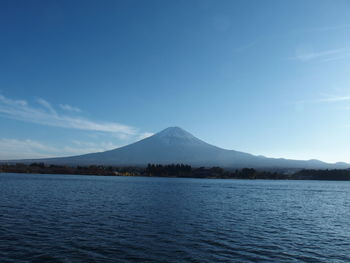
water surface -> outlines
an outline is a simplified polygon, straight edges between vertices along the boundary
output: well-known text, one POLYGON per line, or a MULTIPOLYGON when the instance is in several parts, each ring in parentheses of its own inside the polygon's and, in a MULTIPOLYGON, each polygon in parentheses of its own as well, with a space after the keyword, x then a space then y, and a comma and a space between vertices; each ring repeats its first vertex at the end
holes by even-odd
POLYGON ((350 262, 350 182, 311 181, 233 180, 126 177, 113 177, 58 175, 0 174, 0 262, 328 262, 350 262))

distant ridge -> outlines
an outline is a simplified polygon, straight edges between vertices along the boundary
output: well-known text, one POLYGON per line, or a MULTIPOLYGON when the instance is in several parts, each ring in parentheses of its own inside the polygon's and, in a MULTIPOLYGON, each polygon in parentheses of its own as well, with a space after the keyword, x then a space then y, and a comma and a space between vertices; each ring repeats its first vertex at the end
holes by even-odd
POLYGON ((300 169, 304 168, 313 169, 342 169, 350 167, 348 163, 337 163, 333 164, 327 163, 317 160, 310 160, 306 161, 300 160, 292 160, 280 158, 269 158, 262 156, 257 156, 247 153, 231 150, 223 149, 207 143, 197 138, 190 133, 179 127, 169 127, 147 138, 123 147, 103 152, 86 154, 78 156, 43 159, 19 160, 10 162, 21 162, 25 163, 34 162, 43 162, 48 164, 67 165, 102 165, 125 166, 145 166, 149 163, 164 164, 182 163, 194 166, 203 166, 205 167, 218 166, 226 168, 242 168, 247 167, 251 168, 272 169, 300 169))

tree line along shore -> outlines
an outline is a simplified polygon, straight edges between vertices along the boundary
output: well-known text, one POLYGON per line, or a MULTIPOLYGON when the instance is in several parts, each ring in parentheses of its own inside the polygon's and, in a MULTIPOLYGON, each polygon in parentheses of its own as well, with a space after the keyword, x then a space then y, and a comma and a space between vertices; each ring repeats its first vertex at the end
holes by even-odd
POLYGON ((159 164, 148 164, 147 167, 136 167, 138 166, 122 167, 93 165, 85 166, 48 165, 43 163, 39 163, 25 164, 18 163, 14 164, 0 164, 0 173, 24 173, 47 174, 99 175, 106 176, 134 176, 157 177, 202 178, 233 179, 265 179, 288 180, 350 180, 350 169, 319 170, 310 169, 294 170, 280 169, 278 170, 259 170, 251 168, 233 169, 226 169, 219 167, 191 167, 190 165, 180 164, 161 165, 159 164))

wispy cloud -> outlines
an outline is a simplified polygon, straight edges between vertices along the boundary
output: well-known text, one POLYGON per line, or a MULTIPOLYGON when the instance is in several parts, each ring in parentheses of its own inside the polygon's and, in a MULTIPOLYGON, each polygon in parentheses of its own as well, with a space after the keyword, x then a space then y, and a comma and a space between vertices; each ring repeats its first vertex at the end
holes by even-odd
POLYGON ((40 104, 42 106, 52 114, 55 115, 57 115, 57 113, 51 105, 50 103, 45 100, 41 98, 38 98, 37 100, 38 104, 40 104))
POLYGON ((141 133, 138 137, 139 140, 141 140, 151 136, 155 134, 154 133, 146 132, 145 133, 141 133))
POLYGON ((303 62, 308 62, 312 61, 317 60, 325 62, 333 60, 345 58, 350 56, 350 49, 340 48, 338 49, 334 49, 319 51, 315 51, 312 49, 297 49, 296 52, 295 56, 290 59, 297 60, 303 62))
POLYGON ((332 26, 324 25, 326 26, 315 27, 307 28, 301 31, 306 32, 319 32, 336 31, 345 29, 349 29, 350 27, 350 25, 336 25, 332 26))
POLYGON ((9 138, 0 138, 0 159, 3 160, 17 159, 32 158, 38 158, 55 157, 52 153, 55 149, 51 147, 45 145, 39 142, 28 139, 22 140, 15 139, 9 138))
POLYGON ((117 148, 119 148, 121 145, 113 143, 114 142, 108 142, 103 141, 98 143, 94 142, 77 141, 75 140, 72 145, 67 145, 62 148, 62 151, 61 149, 57 150, 61 156, 65 156, 72 155, 82 154, 105 151, 117 148))
POLYGON ((23 159, 44 158, 57 157, 77 155, 95 152, 99 152, 114 149, 121 146, 110 142, 95 142, 73 141, 69 144, 57 147, 33 140, 29 139, 22 139, 22 140, 10 138, 0 138, 0 160, 23 159))
POLYGON ((339 60, 350 58, 350 52, 348 49, 348 51, 340 53, 341 54, 331 56, 322 60, 322 62, 330 62, 334 61, 339 60))
POLYGON ((38 105, 34 106, 29 105, 25 100, 14 100, 1 95, 0 96, 0 115, 9 118, 29 122, 56 127, 94 131, 98 131, 112 133, 122 136, 139 136, 138 130, 133 127, 115 122, 100 122, 91 120, 78 116, 71 116, 58 113, 50 103, 41 98, 37 100, 38 105))
POLYGON ((296 103, 299 104, 306 104, 323 103, 338 103, 350 101, 350 96, 329 95, 324 94, 321 97, 314 99, 297 101, 296 103))
POLYGON ((75 112, 79 113, 82 112, 80 108, 76 107, 66 104, 59 104, 59 107, 64 110, 68 111, 75 112))
POLYGON ((337 96, 331 95, 327 95, 323 98, 321 98, 316 101, 319 102, 335 102, 350 101, 350 96, 337 96))
POLYGON ((258 40, 255 40, 251 42, 244 45, 238 47, 233 50, 237 53, 240 53, 245 51, 255 46, 256 44, 257 46, 258 40))

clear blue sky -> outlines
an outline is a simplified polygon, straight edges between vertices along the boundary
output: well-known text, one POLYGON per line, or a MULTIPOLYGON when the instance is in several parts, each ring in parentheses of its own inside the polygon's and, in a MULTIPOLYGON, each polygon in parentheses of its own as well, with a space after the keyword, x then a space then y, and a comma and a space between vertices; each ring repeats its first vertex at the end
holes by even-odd
POLYGON ((224 148, 238 150, 271 157, 282 157, 300 159, 320 159, 326 161, 350 161, 350 2, 341 0, 235 1, 178 0, 116 1, 31 1, 1 0, 0 8, 0 159, 63 156, 105 150, 124 145, 170 126, 179 126, 208 142, 224 148))

